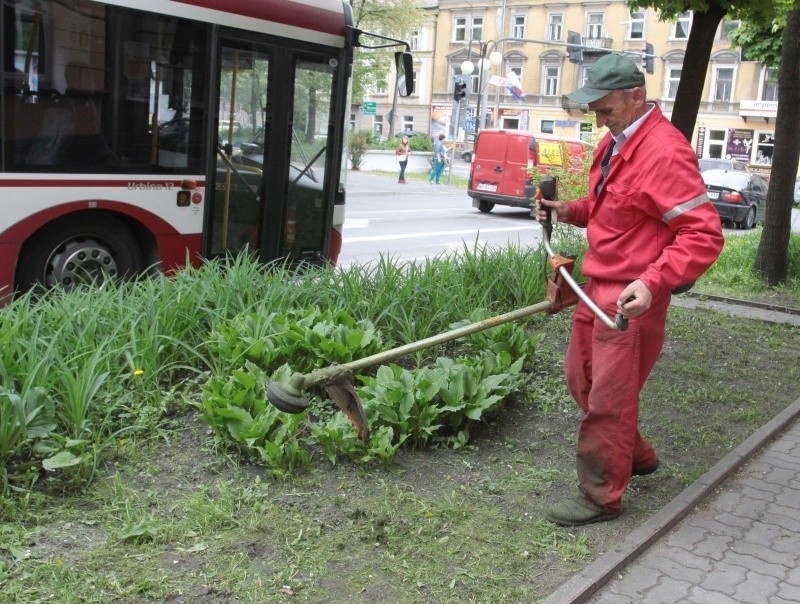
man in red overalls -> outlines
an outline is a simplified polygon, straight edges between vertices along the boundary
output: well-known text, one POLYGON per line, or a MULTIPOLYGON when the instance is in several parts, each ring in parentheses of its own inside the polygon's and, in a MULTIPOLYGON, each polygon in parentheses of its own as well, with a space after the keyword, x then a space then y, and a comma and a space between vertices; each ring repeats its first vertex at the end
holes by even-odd
MULTIPOLYGON (((588 248, 581 270, 589 279, 584 292, 612 318, 618 312, 630 318, 627 331, 611 330, 580 301, 574 313, 572 334, 565 360, 565 374, 569 390, 584 412, 579 431, 576 461, 579 495, 550 508, 545 517, 558 525, 573 526, 614 519, 620 514, 622 498, 632 475, 651 474, 660 464, 654 448, 638 431, 639 394, 659 355, 663 345, 666 316, 672 291, 698 278, 715 261, 724 245, 719 215, 708 200, 695 153, 682 134, 665 118, 656 102, 647 101, 644 75, 631 61, 616 53, 600 58, 588 73, 585 86, 566 96, 596 113, 597 127, 607 127, 610 132, 599 142, 590 171, 588 196, 569 202, 543 200, 539 203, 554 210, 559 220, 587 229, 588 248)), ((539 220, 547 220, 549 211, 540 205, 539 220)))

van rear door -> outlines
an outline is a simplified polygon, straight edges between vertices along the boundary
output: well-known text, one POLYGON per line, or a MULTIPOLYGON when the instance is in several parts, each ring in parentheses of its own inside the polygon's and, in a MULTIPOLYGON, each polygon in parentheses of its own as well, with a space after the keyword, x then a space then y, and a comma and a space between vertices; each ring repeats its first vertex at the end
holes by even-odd
POLYGON ((529 159, 532 155, 529 146, 533 139, 531 133, 502 130, 484 130, 479 133, 475 148, 471 172, 469 191, 471 197, 484 199, 493 203, 523 207, 527 207, 525 199, 525 184, 529 159))
POLYGON ((502 190, 503 174, 505 169, 506 145, 508 138, 504 131, 481 130, 478 135, 474 150, 474 154, 471 169, 470 188, 478 192, 497 193, 502 190))

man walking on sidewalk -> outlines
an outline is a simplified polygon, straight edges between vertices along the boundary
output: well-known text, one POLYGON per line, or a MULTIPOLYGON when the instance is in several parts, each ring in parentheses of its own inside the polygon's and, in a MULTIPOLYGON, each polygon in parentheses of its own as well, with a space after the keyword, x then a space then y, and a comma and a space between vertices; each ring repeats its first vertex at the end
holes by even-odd
POLYGON ((621 313, 630 319, 627 331, 611 330, 581 301, 574 312, 572 333, 565 360, 567 387, 584 413, 579 428, 576 463, 579 486, 577 496, 550 508, 545 517, 558 525, 575 526, 614 519, 620 514, 623 495, 633 475, 651 474, 660 464, 654 448, 638 431, 639 394, 661 351, 664 339, 665 323, 672 290, 695 280, 717 259, 723 245, 720 217, 707 197, 694 152, 682 134, 665 118, 656 102, 646 100, 645 77, 631 61, 619 54, 608 54, 597 61, 588 73, 585 86, 567 96, 575 103, 586 104, 596 114, 597 126, 610 129, 597 147, 590 171, 588 196, 569 202, 541 200, 538 217, 546 221, 551 207, 560 221, 587 228, 588 247, 581 272, 590 279, 583 290, 607 314, 621 313))

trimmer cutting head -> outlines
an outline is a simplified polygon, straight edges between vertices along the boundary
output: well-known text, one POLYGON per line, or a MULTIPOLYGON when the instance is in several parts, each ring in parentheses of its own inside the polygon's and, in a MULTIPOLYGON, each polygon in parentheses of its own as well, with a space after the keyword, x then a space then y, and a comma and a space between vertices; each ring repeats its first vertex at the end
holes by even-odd
POLYGON ((284 386, 277 382, 270 382, 267 387, 267 397, 270 403, 280 410, 287 413, 294 414, 298 414, 304 411, 309 405, 308 399, 302 396, 297 396, 290 394, 284 386))

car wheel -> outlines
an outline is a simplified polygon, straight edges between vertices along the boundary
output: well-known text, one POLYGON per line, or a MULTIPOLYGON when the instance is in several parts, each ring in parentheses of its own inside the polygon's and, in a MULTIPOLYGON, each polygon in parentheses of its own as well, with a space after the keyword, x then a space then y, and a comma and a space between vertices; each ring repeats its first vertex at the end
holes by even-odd
POLYGON ((478 207, 479 211, 485 213, 491 212, 495 204, 486 200, 480 199, 478 207))
POLYGON ((56 223, 45 228, 26 245, 20 256, 16 278, 19 289, 25 291, 37 285, 49 288, 58 286, 71 289, 82 283, 92 283, 101 285, 110 279, 134 276, 142 270, 142 253, 136 240, 123 223, 110 215, 85 217, 67 222, 56 223))
POLYGON ((740 229, 744 229, 749 230, 754 228, 756 224, 756 208, 753 206, 751 206, 745 218, 739 223, 737 225, 740 229))
POLYGON ((461 156, 462 160, 467 163, 470 163, 472 159, 472 153, 470 152, 463 152, 461 156))

